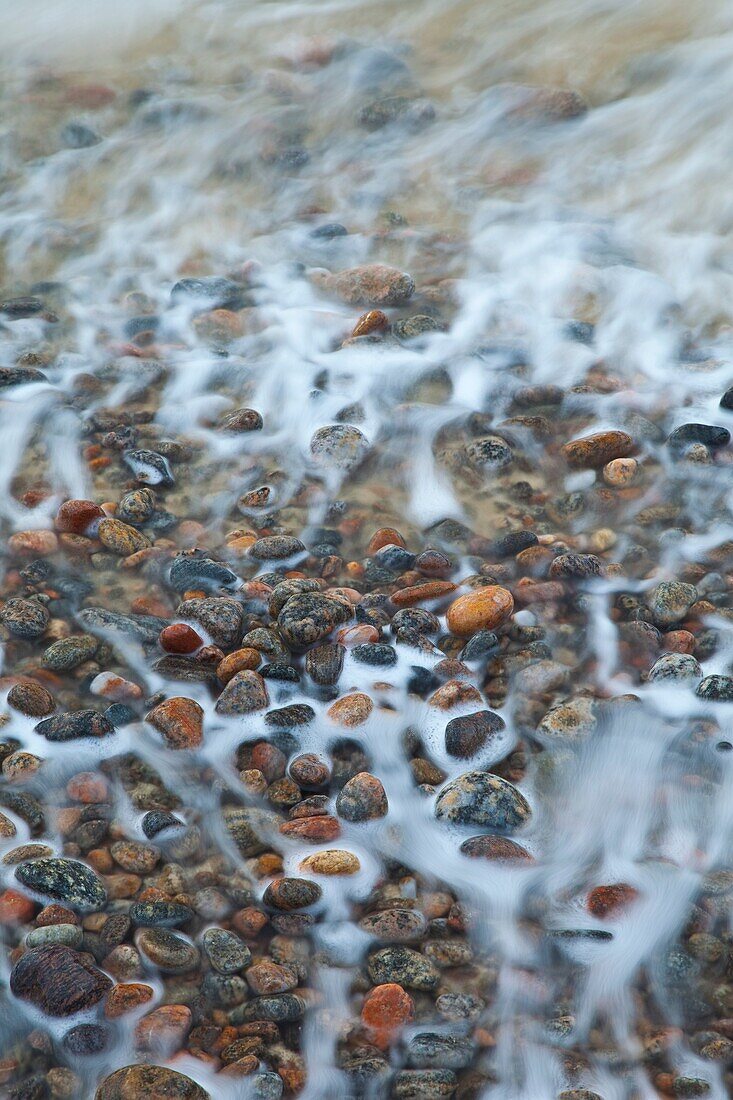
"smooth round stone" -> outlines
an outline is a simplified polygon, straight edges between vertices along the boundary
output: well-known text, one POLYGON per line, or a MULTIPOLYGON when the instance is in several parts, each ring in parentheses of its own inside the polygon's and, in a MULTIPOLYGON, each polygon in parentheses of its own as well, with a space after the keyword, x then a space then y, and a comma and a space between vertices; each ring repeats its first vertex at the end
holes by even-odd
POLYGON ((309 880, 291 877, 284 877, 272 881, 267 887, 263 896, 263 901, 267 906, 284 911, 291 911, 306 908, 317 902, 322 894, 321 887, 309 880))
POLYGON ((347 781, 336 798, 336 811, 341 818, 356 823, 384 817, 388 811, 388 804, 383 785, 379 779, 367 772, 360 772, 347 781))
POLYGON ((43 858, 20 864, 16 869, 15 877, 22 885, 39 894, 63 902, 73 908, 86 913, 101 909, 106 904, 107 894, 104 885, 92 869, 81 862, 64 858, 43 858))
POLYGON ((468 715, 456 717, 448 722, 445 732, 445 743, 446 751, 450 756, 460 759, 468 759, 478 752, 504 729, 505 723, 499 715, 487 710, 481 710, 468 715))
POLYGON ((110 1038, 109 1029, 97 1024, 79 1024, 64 1035, 63 1046, 71 1053, 78 1056, 86 1056, 98 1054, 105 1050, 109 1044, 110 1038))
POLYGON ((435 965, 424 955, 410 948, 402 946, 389 946, 369 956, 367 967, 370 978, 375 985, 394 983, 404 987, 428 991, 433 990, 440 982, 440 974, 435 965))
POLYGON ((299 997, 291 992, 277 995, 257 997, 252 999, 242 1006, 240 1022, 247 1022, 257 1020, 270 1020, 277 1023, 295 1022, 303 1018, 305 1011, 305 1002, 299 997))
POLYGON ((467 639, 481 630, 493 631, 507 620, 513 612, 514 602, 511 594, 507 589, 494 585, 489 585, 458 597, 449 607, 446 620, 449 630, 458 637, 467 639))
POLYGON ((551 709, 541 720, 537 728, 539 733, 549 738, 568 740, 578 740, 586 737, 593 732, 597 724, 597 701, 589 697, 579 696, 564 701, 551 709))
POLYGON ((5 604, 0 612, 0 619, 13 635, 24 638, 35 638, 44 633, 49 621, 49 613, 45 605, 38 600, 28 599, 10 599, 5 604))
POLYGON ((59 923, 35 928, 28 933, 25 940, 26 947, 33 948, 56 944, 61 944, 77 949, 81 946, 83 938, 83 931, 79 925, 59 923))
POLYGON ((83 634, 70 636, 52 643, 44 652, 41 659, 42 664, 47 668, 54 671, 66 671, 77 667, 93 657, 99 646, 98 640, 90 635, 83 634))
POLYGON ((375 913, 368 914, 359 921, 359 927, 364 931, 386 943, 407 943, 419 940, 427 933, 427 921, 424 915, 418 910, 394 908, 375 913))
POLYGON ((523 795, 511 784, 500 777, 485 771, 466 772, 447 784, 440 793, 436 801, 435 814, 439 820, 459 825, 476 825, 500 832, 512 832, 524 824, 531 816, 531 809, 523 795))
POLYGON ((670 681, 687 682, 700 679, 702 672, 700 664, 691 654, 667 653, 658 658, 649 671, 648 678, 650 682, 670 681))
POLYGON ((502 863, 528 863, 533 862, 533 857, 521 846, 507 837, 484 834, 466 839, 460 846, 461 853, 472 858, 480 858, 502 863))
POLYGON ((151 1065, 130 1065, 117 1070, 104 1079, 95 1094, 95 1100, 155 1100, 210 1100, 210 1094, 189 1077, 168 1068, 151 1065))
POLYGON ((205 977, 201 986, 201 991, 208 1000, 214 1004, 230 1008, 243 1003, 246 999, 248 994, 248 988, 244 979, 236 975, 228 975, 210 972, 205 977))
POLYGON ((718 674, 714 674, 703 678, 698 685, 696 689, 696 695, 704 700, 713 701, 729 702, 733 701, 733 677, 718 674))
POLYGON ((164 929, 147 929, 138 935, 136 942, 139 949, 149 961, 165 972, 172 973, 184 973, 196 969, 200 962, 200 953, 194 945, 164 929))
POLYGON ((147 811, 142 821, 142 829, 145 835, 148 839, 152 839, 156 837, 162 832, 168 830, 180 830, 185 829, 185 824, 168 811, 157 810, 147 811))
POLYGON ((130 907, 129 914, 130 918, 136 925, 155 928, 167 928, 176 927, 188 921, 194 916, 193 912, 188 906, 179 903, 164 901, 145 901, 135 903, 130 907))
POLYGON ((284 1088, 283 1080, 278 1074, 271 1071, 265 1071, 254 1076, 251 1080, 251 1087, 253 1100, 279 1100, 282 1096, 284 1088))
POLYGON ((651 612, 655 625, 662 628, 668 627, 683 620, 698 597, 697 589, 692 584, 676 581, 660 583, 648 593, 646 602, 651 612))
POLYGON ((330 876, 352 875, 360 871, 360 862, 357 856, 347 851, 333 849, 320 851, 305 858, 300 865, 300 869, 308 873, 330 876))
POLYGON ((234 933, 218 928, 209 928, 204 932, 202 940, 204 951, 212 967, 221 974, 232 974, 248 966, 251 960, 251 953, 248 947, 234 933))

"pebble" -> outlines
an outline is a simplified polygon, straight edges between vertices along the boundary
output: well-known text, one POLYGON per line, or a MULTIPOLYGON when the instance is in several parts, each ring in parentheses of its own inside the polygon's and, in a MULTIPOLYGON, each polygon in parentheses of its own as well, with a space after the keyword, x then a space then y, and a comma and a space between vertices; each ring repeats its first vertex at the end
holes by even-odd
POLYGON ((150 450, 139 449, 124 452, 123 459, 130 468, 135 476, 137 481, 147 486, 171 486, 175 484, 168 460, 158 453, 150 450))
POLYGON ((509 619, 514 609, 514 602, 511 594, 506 588, 490 585, 459 597, 449 607, 446 618, 448 627, 452 633, 461 638, 467 639, 480 630, 494 630, 509 619))
POLYGON ((166 745, 172 749, 196 749, 203 743, 203 726, 204 712, 199 703, 185 697, 171 697, 153 708, 146 716, 146 720, 162 734, 166 745))
POLYGON ((552 561, 549 572, 550 577, 555 578, 575 577, 580 578, 599 576, 603 573, 603 563, 597 556, 590 554, 560 554, 552 561))
POLYGON ((336 424, 322 427, 316 430, 310 441, 310 452, 314 460, 322 465, 341 470, 348 470, 360 463, 366 457, 370 444, 365 435, 354 425, 336 424))
POLYGON ((251 670, 244 670, 237 673, 228 681, 217 702, 215 709, 218 714, 229 715, 242 715, 266 708, 269 704, 269 698, 266 687, 261 675, 251 670))
POLYGON ((156 501, 153 491, 148 488, 139 488, 125 494, 120 501, 116 513, 116 518, 135 527, 141 526, 151 519, 155 511, 156 501))
POLYGON ((8 550, 15 557, 35 559, 55 554, 58 549, 58 540, 54 531, 42 530, 31 530, 14 533, 8 540, 8 550))
POLYGON ((169 653, 189 654, 194 652, 203 645, 203 640, 198 633, 185 623, 176 623, 165 627, 159 635, 159 643, 164 650, 169 653))
POLYGON ((695 443, 702 444, 709 448, 716 449, 727 446, 731 438, 730 433, 725 427, 698 423, 686 423, 674 430, 669 436, 667 441, 671 448, 683 448, 686 444, 695 443))
POLYGON ((181 1073, 168 1068, 146 1064, 138 1064, 124 1067, 115 1071, 104 1079, 96 1091, 94 1100, 139 1100, 144 1097, 148 1100, 210 1100, 210 1094, 190 1078, 181 1073))
POLYGON ((388 802, 381 780, 367 772, 360 772, 347 781, 336 798, 336 811, 342 819, 352 822, 361 822, 386 817, 388 810, 388 802))
POLYGON ((35 928, 28 933, 25 942, 28 948, 42 947, 53 944, 60 944, 77 949, 81 947, 83 936, 83 931, 79 925, 60 923, 35 928))
POLYGON ((181 903, 166 901, 143 901, 134 903, 130 908, 129 916, 133 923, 139 926, 158 928, 174 928, 191 920, 194 914, 190 907, 181 903))
POLYGON ((427 920, 420 911, 409 909, 391 908, 380 912, 369 914, 359 920, 359 927, 365 932, 386 943, 408 943, 417 941, 424 937, 427 931, 427 920))
POLYGON ((220 974, 232 974, 243 969, 249 965, 251 960, 251 952, 238 936, 232 932, 219 928, 207 928, 203 935, 202 942, 204 951, 212 967, 220 974))
POLYGON ((483 748, 505 728, 505 723, 499 715, 487 710, 481 710, 467 715, 454 718, 448 722, 445 732, 445 742, 446 752, 454 758, 467 759, 473 756, 483 748))
POLYGON ((263 419, 260 413, 253 409, 244 407, 230 411, 222 415, 218 422, 219 428, 223 431, 231 433, 241 433, 261 430, 263 426, 263 419))
POLYGON ((171 566, 169 577, 170 586, 179 592, 183 592, 205 588, 229 587, 237 583, 237 576, 228 567, 221 563, 208 558, 188 556, 183 555, 175 558, 171 566))
POLYGON ((308 873, 328 876, 341 875, 354 875, 362 868, 357 856, 350 852, 333 849, 326 849, 318 852, 305 858, 300 864, 299 869, 308 873))
POLYGON ((44 652, 41 659, 43 666, 54 671, 66 671, 77 667, 93 657, 98 649, 99 644, 96 638, 90 635, 84 634, 80 635, 70 635, 51 644, 44 652))
POLYGON ((186 940, 165 929, 157 928, 145 928, 137 937, 136 942, 139 949, 147 959, 165 973, 179 974, 196 970, 200 963, 200 954, 197 948, 186 940))
POLYGON ((97 1004, 112 986, 112 981, 101 971, 87 961, 87 957, 62 944, 56 944, 30 949, 22 956, 13 969, 10 978, 10 987, 15 996, 29 1001, 48 1015, 55 1017, 68 1016, 97 1004))
POLYGON ((476 825, 503 832, 513 832, 529 819, 531 812, 529 805, 521 793, 511 783, 487 771, 473 771, 465 773, 448 783, 439 794, 435 806, 435 814, 438 820, 460 825, 476 825))
POLYGON ((326 711, 327 716, 338 725, 351 728, 361 725, 367 721, 372 712, 374 704, 370 697, 364 693, 354 692, 335 701, 326 711))
POLYGON ((65 858, 39 858, 20 864, 15 871, 15 877, 24 886, 41 895, 62 901, 67 905, 82 912, 92 912, 102 909, 107 899, 107 894, 102 882, 91 868, 81 862, 65 858))
POLYGON ((9 706, 23 714, 33 717, 42 717, 51 714, 55 708, 55 702, 49 690, 35 681, 26 679, 13 685, 8 693, 7 700, 9 706))
POLYGON ((538 733, 550 738, 560 738, 572 741, 585 738, 595 730, 597 725, 597 702, 593 699, 584 695, 565 700, 552 708, 543 717, 537 727, 538 733))
POLYGON ((149 539, 132 526, 116 519, 106 518, 99 521, 97 532, 97 536, 105 548, 122 557, 127 557, 151 545, 149 539))
POLYGON ((433 1070, 400 1070, 396 1074, 393 1082, 391 1096, 398 1100, 440 1100, 440 1098, 453 1096, 458 1086, 458 1079, 453 1071, 448 1069, 435 1069, 433 1070))
POLYGON ((150 1001, 154 995, 154 991, 151 986, 140 983, 123 983, 117 985, 109 992, 105 1005, 105 1016, 109 1019, 115 1019, 150 1001))
POLYGON ((699 697, 707 701, 717 701, 726 702, 733 701, 733 677, 717 674, 713 674, 703 678, 697 686, 695 694, 699 697))
POLYGON ((244 614, 242 605, 231 597, 208 597, 188 600, 181 603, 176 610, 181 617, 193 619, 203 628, 215 644, 224 648, 229 648, 239 643, 244 621, 244 614))
POLYGON ((521 846, 507 837, 482 834, 466 839, 460 846, 461 853, 472 858, 481 858, 503 863, 522 862, 533 862, 533 857, 521 846))
POLYGON ((633 438, 625 432, 616 429, 597 433, 568 442, 561 449, 561 454, 570 467, 576 469, 603 467, 615 459, 625 458, 633 453, 635 446, 633 438))
POLYGON ((81 710, 47 718, 36 725, 35 731, 51 742, 62 742, 90 737, 99 738, 114 732, 114 726, 104 714, 94 710, 81 710))
POLYGON ((470 1039, 433 1032, 421 1032, 412 1037, 407 1046, 407 1060, 411 1066, 421 1068, 445 1068, 453 1070, 465 1068, 471 1063, 474 1053, 473 1044, 470 1039))
POLYGON ((325 644, 313 648, 308 651, 305 658, 305 670, 314 683, 322 687, 330 687, 337 683, 341 675, 345 657, 345 647, 339 644, 325 644))
POLYGON ((431 961, 422 954, 410 948, 402 946, 389 946, 369 955, 367 966, 370 979, 376 984, 395 982, 404 987, 425 991, 430 991, 436 988, 440 980, 439 971, 431 961))
POLYGON ((647 594, 646 602, 652 614, 654 624, 662 629, 679 622, 685 618, 698 598, 697 589, 692 584, 676 581, 660 583, 647 594))
POLYGON ((415 285, 411 276, 395 268, 381 264, 367 264, 331 275, 326 275, 322 280, 323 290, 349 305, 355 306, 364 305, 374 307, 397 306, 409 300, 414 293, 415 285))
POLYGON ((55 519, 55 525, 58 531, 80 535, 87 535, 91 533, 96 533, 97 522, 106 517, 104 511, 93 501, 81 499, 73 499, 65 502, 60 506, 55 519))
POLYGON ((260 538, 249 548, 249 556, 258 561, 274 561, 288 559, 305 552, 305 547, 300 539, 289 536, 279 535, 260 538))
POLYGON ((290 877, 284 877, 272 881, 267 887, 263 896, 264 905, 283 911, 289 911, 303 909, 309 907, 317 902, 322 894, 321 887, 309 880, 290 877))
POLYGON ((40 637, 47 628, 50 617, 47 609, 43 603, 32 599, 10 599, 5 604, 0 612, 0 619, 13 635, 23 638, 33 638, 40 637))
POLYGON ((376 986, 367 993, 362 1006, 361 1019, 364 1026, 371 1034, 373 1039, 378 1046, 387 1046, 412 1019, 414 1014, 414 1004, 412 999, 398 983, 386 983, 376 986))
POLYGON ((657 659, 649 671, 648 678, 650 682, 667 681, 687 682, 700 680, 702 673, 700 664, 693 655, 676 653, 664 654, 657 659))

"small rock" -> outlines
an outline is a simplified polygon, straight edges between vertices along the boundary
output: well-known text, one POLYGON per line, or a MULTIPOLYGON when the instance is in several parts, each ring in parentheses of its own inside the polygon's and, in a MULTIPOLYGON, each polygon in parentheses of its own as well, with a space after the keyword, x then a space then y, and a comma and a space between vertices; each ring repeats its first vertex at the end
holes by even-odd
POLYGON ((44 652, 41 659, 42 663, 45 667, 54 671, 66 671, 77 667, 93 657, 99 646, 98 640, 91 635, 84 634, 80 635, 72 635, 52 643, 44 652))
POLYGON ((448 722, 445 732, 445 743, 446 751, 450 756, 460 759, 467 759, 473 756, 506 727, 503 719, 492 711, 482 710, 467 715, 456 717, 448 722))
POLYGON ((407 274, 395 268, 380 264, 367 264, 332 275, 325 276, 322 281, 324 290, 350 305, 364 305, 379 307, 400 305, 412 297, 415 287, 413 279, 407 274))
POLYGON ((184 555, 175 558, 171 566, 169 577, 170 584, 176 591, 185 592, 189 590, 225 587, 229 587, 237 583, 237 577, 229 568, 221 563, 208 558, 184 555))
POLYGON ((263 902, 267 905, 278 910, 289 911, 307 908, 315 903, 320 899, 322 892, 320 886, 306 879, 283 877, 272 881, 267 888, 263 896, 263 902))
POLYGON ((200 954, 197 948, 186 940, 165 929, 147 928, 137 936, 137 945, 139 949, 148 960, 164 972, 178 974, 196 970, 200 963, 200 954))
POLYGON ((234 933, 218 928, 208 928, 204 933, 202 940, 204 951, 212 966, 220 974, 232 974, 247 967, 251 960, 251 953, 248 947, 234 933))
POLYGON ((237 715, 246 714, 265 708, 269 705, 269 697, 263 679, 257 672, 250 670, 244 670, 237 673, 229 680, 217 701, 215 709, 217 713, 227 715, 237 715))
POLYGON ((196 701, 183 697, 173 697, 161 703, 148 713, 146 720, 162 734, 167 746, 173 749, 190 749, 199 747, 203 742, 203 723, 204 713, 202 708, 196 701))
POLYGON ((45 687, 35 681, 25 680, 13 685, 7 697, 8 704, 14 709, 28 716, 35 717, 41 717, 51 714, 55 707, 53 696, 45 687))
POLYGON ((440 820, 461 825, 476 825, 502 832, 513 832, 529 819, 531 811, 528 803, 517 789, 501 777, 485 771, 474 771, 463 774, 446 785, 438 796, 435 807, 436 817, 440 820))
POLYGON ((633 453, 635 446, 633 438, 623 431, 611 430, 593 434, 567 443, 561 449, 561 453, 570 467, 577 469, 602 467, 616 458, 624 458, 633 453))
POLYGON ((440 980, 440 973, 433 963, 421 953, 403 946, 391 946, 382 949, 371 955, 368 960, 367 967, 370 979, 376 984, 390 983, 394 982, 404 987, 426 991, 430 991, 436 988, 440 980))
POLYGON ((187 1076, 173 1070, 159 1066, 138 1064, 121 1068, 106 1077, 95 1093, 95 1100, 139 1100, 143 1097, 147 1100, 210 1100, 209 1093, 187 1076))
POLYGON ((369 442, 362 432, 355 425, 336 424, 319 428, 313 435, 310 442, 310 452, 314 459, 322 465, 343 470, 348 470, 362 461, 369 449, 369 442))
POLYGON ((23 885, 33 891, 44 896, 59 900, 74 909, 84 912, 92 912, 100 909, 105 905, 107 898, 106 891, 101 881, 91 868, 80 862, 64 858, 40 858, 18 865, 14 876, 23 885))
POLYGON ((649 671, 648 678, 650 682, 669 681, 689 682, 699 680, 702 675, 702 670, 700 664, 691 654, 667 653, 658 658, 649 671))
POLYGON ((113 553, 126 557, 150 546, 150 541, 135 528, 117 519, 106 518, 99 521, 97 536, 104 546, 113 553))
POLYGON ((114 726, 105 715, 93 710, 83 710, 55 716, 45 719, 36 725, 35 731, 44 736, 48 741, 61 742, 90 737, 99 738, 114 732, 114 726))
POLYGON ((336 798, 336 810, 340 817, 351 822, 361 822, 381 818, 387 815, 388 804, 383 785, 378 778, 366 772, 360 772, 347 781, 336 798))
POLYGON ((460 846, 461 853, 472 858, 481 858, 503 863, 518 862, 533 862, 533 857, 521 846, 507 837, 482 834, 467 839, 460 846))
POLYGON ((714 674, 705 677, 701 680, 696 689, 696 695, 701 698, 707 701, 717 701, 728 702, 733 701, 733 677, 718 674, 714 674))
POLYGON ((488 586, 475 590, 455 600, 450 606, 447 613, 447 625, 451 632, 460 638, 468 638, 480 630, 493 630, 506 621, 513 612, 514 602, 510 592, 506 589, 499 586, 488 586))
POLYGON ((112 986, 112 981, 101 971, 87 961, 87 956, 79 954, 68 946, 58 944, 28 950, 15 965, 10 977, 10 987, 15 996, 29 1001, 48 1015, 55 1017, 64 1017, 86 1009, 98 1003, 112 986))
POLYGON ((349 875, 356 874, 361 868, 359 858, 350 852, 332 849, 328 849, 317 852, 305 858, 300 865, 300 870, 313 874, 317 874, 329 876, 338 875, 349 875))
POLYGON ((698 599, 697 589, 691 584, 675 581, 659 583, 647 596, 647 604, 652 614, 654 623, 659 627, 668 627, 684 619, 692 606, 698 599))
POLYGON ((10 599, 5 603, 0 614, 0 619, 13 635, 24 638, 36 638, 43 634, 48 625, 50 616, 44 604, 32 599, 10 599))

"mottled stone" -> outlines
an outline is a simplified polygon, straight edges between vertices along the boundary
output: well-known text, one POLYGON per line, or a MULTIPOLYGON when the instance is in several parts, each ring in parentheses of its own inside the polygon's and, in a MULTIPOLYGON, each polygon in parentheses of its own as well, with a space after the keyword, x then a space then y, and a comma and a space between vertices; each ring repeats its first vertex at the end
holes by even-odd
POLYGON ((513 832, 528 820, 531 813, 529 805, 521 793, 504 779, 487 771, 474 771, 463 774, 446 785, 437 798, 435 809, 436 816, 439 820, 461 825, 477 825, 501 832, 513 832))
POLYGON ((41 895, 62 901, 71 908, 86 912, 98 911, 106 904, 107 896, 103 883, 89 866, 78 861, 64 858, 41 858, 20 864, 15 871, 15 877, 24 886, 41 895))
POLYGON ((29 950, 22 956, 13 969, 10 979, 10 987, 15 996, 28 1000, 50 1016, 61 1017, 71 1015, 98 1003, 112 986, 112 981, 103 973, 87 961, 87 957, 64 945, 52 945, 29 950))

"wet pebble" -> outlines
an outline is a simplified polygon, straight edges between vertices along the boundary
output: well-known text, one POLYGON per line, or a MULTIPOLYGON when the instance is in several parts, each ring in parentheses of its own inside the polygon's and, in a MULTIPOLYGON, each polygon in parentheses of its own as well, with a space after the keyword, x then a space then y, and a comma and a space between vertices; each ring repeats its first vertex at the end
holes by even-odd
POLYGON ((50 616, 45 605, 37 600, 29 599, 10 599, 5 604, 0 612, 0 619, 13 635, 23 638, 35 638, 41 636, 47 628, 50 616))
POLYGON ((21 864, 16 868, 15 877, 22 885, 41 895, 64 902, 67 905, 82 912, 93 912, 102 908, 106 904, 107 894, 102 882, 91 868, 79 861, 63 858, 40 858, 21 864))
POLYGON ((165 929, 147 928, 138 935, 136 942, 139 949, 147 959, 165 973, 178 974, 196 970, 200 962, 200 954, 197 948, 186 940, 165 929))
POLYGON ((435 813, 438 820, 460 825, 478 825, 501 832, 513 832, 529 819, 531 812, 529 805, 518 789, 500 777, 484 771, 466 772, 446 785, 439 794, 435 806, 435 813))
POLYGON ((30 1002, 51 1016, 58 1017, 68 1016, 97 1004, 112 986, 112 981, 101 971, 87 961, 87 957, 78 953, 68 946, 58 944, 31 949, 26 952, 15 965, 10 977, 10 987, 14 995, 30 1002))
POLYGON ((204 933, 202 941, 204 951, 212 966, 216 971, 222 974, 233 974, 249 965, 251 958, 251 953, 248 947, 233 933, 220 928, 208 928, 204 933))

